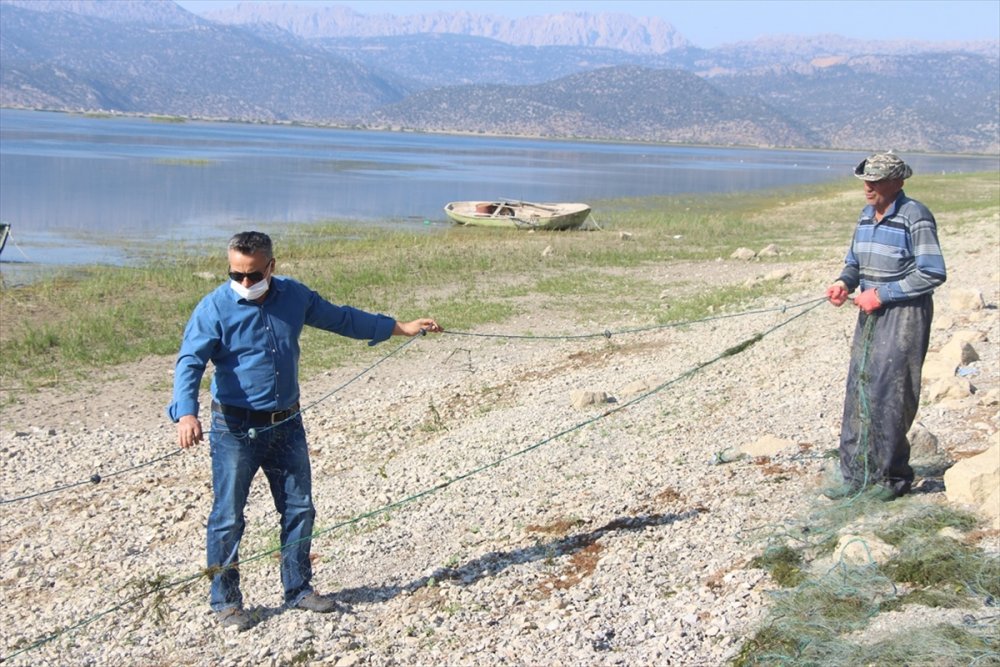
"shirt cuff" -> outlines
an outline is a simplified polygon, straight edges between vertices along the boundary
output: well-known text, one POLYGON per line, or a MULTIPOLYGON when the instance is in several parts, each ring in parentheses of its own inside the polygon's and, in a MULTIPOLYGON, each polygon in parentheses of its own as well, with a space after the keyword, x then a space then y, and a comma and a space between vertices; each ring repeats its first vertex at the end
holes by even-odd
POLYGON ((368 344, 369 346, 373 346, 390 338, 395 327, 396 323, 395 319, 384 315, 376 314, 375 332, 368 344))
POLYGON ((168 416, 172 422, 177 423, 182 416, 189 415, 197 416, 199 407, 197 402, 184 401, 171 403, 166 410, 168 416))

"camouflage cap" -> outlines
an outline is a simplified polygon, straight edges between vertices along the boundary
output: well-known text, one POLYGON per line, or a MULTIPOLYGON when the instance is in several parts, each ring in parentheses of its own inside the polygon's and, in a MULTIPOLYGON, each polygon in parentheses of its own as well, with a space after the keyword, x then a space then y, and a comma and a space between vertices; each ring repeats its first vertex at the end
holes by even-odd
POLYGON ((866 181, 877 181, 909 178, 912 174, 912 170, 901 158, 890 152, 873 154, 858 164, 854 171, 855 176, 866 181))

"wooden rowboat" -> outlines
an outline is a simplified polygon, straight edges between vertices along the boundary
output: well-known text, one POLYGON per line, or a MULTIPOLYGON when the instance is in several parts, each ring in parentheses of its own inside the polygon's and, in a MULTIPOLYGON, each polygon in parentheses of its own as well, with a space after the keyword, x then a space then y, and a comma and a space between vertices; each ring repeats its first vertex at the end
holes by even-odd
POLYGON ((2 253, 8 239, 10 230, 10 224, 6 222, 0 222, 0 253, 2 253))
POLYGON ((579 203, 534 203, 515 200, 499 199, 490 201, 465 201, 448 203, 444 209, 447 216, 458 224, 491 227, 505 227, 523 229, 564 230, 577 228, 585 222, 591 210, 587 204, 579 203))

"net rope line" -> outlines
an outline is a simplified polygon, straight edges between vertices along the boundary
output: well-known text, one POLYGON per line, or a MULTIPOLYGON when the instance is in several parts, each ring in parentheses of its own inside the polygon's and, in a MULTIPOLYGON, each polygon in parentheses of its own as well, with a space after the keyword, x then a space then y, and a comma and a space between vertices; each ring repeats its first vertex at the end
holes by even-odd
MULTIPOLYGON (((88 484, 98 484, 104 479, 134 471, 161 461, 181 453, 185 450, 179 448, 171 452, 143 463, 131 467, 101 475, 96 473, 86 480, 71 483, 13 498, 0 500, 0 505, 15 503, 66 490, 88 484)), ((355 375, 316 401, 295 413, 281 422, 267 428, 273 428, 294 418, 306 410, 311 408, 328 399, 365 375, 391 357, 397 354, 417 339, 414 337, 398 346, 372 364, 355 375)), ((204 435, 212 434, 213 430, 207 430, 204 435)))
MULTIPOLYGON (((456 331, 444 331, 444 335, 490 338, 553 340, 573 340, 597 338, 603 337, 609 339, 614 335, 625 335, 702 323, 723 319, 763 314, 770 312, 784 312, 826 300, 826 296, 797 303, 767 308, 657 325, 587 334, 541 336, 487 333, 476 333, 456 331)), ((0 500, 0 506, 24 501, 90 484, 97 484, 106 479, 128 473, 154 464, 182 453, 183 449, 179 448, 166 454, 137 465, 104 474, 94 473, 90 478, 19 496, 0 500)), ((259 434, 279 426, 324 402, 376 368, 391 357, 395 356, 417 339, 414 337, 398 346, 372 364, 315 401, 295 412, 285 419, 272 425, 256 429, 249 429, 243 437, 255 438, 259 434)), ((209 435, 214 431, 208 430, 204 434, 209 435)))
POLYGON ((701 362, 633 399, 560 431, 517 451, 502 456, 407 497, 357 515, 293 542, 266 550, 221 567, 209 568, 163 583, 157 583, 150 588, 78 622, 36 640, 30 644, 0 658, 0 662, 5 662, 17 656, 36 649, 69 633, 92 624, 102 618, 153 595, 159 595, 171 589, 188 584, 202 577, 210 577, 222 571, 258 561, 304 541, 317 538, 368 519, 391 511, 447 488, 459 482, 501 465, 508 461, 529 453, 553 441, 622 411, 651 397, 723 359, 742 353, 772 333, 814 310, 825 301, 825 298, 813 300, 812 305, 760 333, 754 335, 720 353, 707 361, 701 362))
POLYGON ((866 319, 862 333, 862 354, 859 370, 857 399, 859 403, 860 426, 859 441, 860 446, 858 455, 864 468, 862 487, 868 487, 871 468, 870 454, 871 450, 870 445, 872 421, 871 404, 869 394, 870 373, 868 367, 877 314, 871 312, 866 319))

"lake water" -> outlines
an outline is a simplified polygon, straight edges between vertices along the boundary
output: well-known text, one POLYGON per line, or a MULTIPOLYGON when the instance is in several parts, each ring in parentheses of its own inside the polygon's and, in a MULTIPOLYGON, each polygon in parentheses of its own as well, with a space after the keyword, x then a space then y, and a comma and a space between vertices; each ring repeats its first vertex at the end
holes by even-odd
MULTIPOLYGON (((845 177, 865 153, 767 150, 562 141, 341 130, 302 127, 198 122, 168 122, 136 118, 99 118, 65 114, 0 109, 0 219, 12 224, 12 240, 3 252, 4 276, 9 276, 15 262, 47 266, 83 263, 126 263, 151 242, 226 240, 234 232, 252 228, 273 232, 283 224, 345 218, 360 224, 394 224, 426 229, 448 224, 442 208, 449 201, 502 197, 536 201, 592 201, 614 197, 691 193, 722 193, 821 182, 845 177)), ((917 173, 997 170, 997 158, 906 155, 917 173)))

